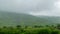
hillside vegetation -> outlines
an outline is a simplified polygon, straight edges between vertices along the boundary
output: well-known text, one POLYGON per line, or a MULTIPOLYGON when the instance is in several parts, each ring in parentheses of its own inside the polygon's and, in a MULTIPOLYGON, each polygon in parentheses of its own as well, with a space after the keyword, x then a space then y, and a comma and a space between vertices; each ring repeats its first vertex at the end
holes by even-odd
POLYGON ((36 26, 32 27, 28 26, 22 27, 19 25, 15 26, 17 27, 8 27, 4 26, 3 28, 0 28, 0 34, 60 34, 60 25, 59 27, 57 26, 58 27, 54 26, 36 26))
POLYGON ((27 14, 18 13, 4 12, 0 12, 0 34, 60 34, 60 17, 53 17, 51 16, 52 17, 46 16, 35 16, 27 14), (58 24, 58 25, 57 26, 57 24, 58 24))
POLYGON ((30 26, 39 25, 57 25, 55 24, 60 23, 60 17, 55 17, 43 16, 37 17, 39 16, 33 16, 28 14, 24 14, 20 13, 21 14, 17 13, 15 13, 11 12, 13 13, 9 12, 1 12, 0 10, 0 26, 8 26, 6 25, 11 26, 22 25, 22 26, 26 25, 30 26))

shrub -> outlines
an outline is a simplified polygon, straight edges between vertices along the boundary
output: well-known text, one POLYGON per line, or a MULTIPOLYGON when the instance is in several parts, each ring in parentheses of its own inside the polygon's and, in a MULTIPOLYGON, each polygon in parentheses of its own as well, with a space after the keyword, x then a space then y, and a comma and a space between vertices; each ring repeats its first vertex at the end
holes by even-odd
POLYGON ((38 34, 50 34, 50 30, 48 29, 43 29, 39 31, 38 30, 38 34))
POLYGON ((59 34, 59 31, 52 31, 51 34, 59 34))

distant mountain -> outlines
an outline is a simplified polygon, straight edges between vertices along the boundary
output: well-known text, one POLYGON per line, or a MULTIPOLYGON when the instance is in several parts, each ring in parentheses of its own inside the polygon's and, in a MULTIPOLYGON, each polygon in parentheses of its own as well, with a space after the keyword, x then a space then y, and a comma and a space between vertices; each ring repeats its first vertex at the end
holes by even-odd
POLYGON ((13 13, 9 12, 1 12, 0 10, 0 26, 11 26, 22 25, 22 26, 25 25, 31 26, 38 25, 50 25, 60 23, 60 17, 54 17, 44 16, 36 17, 38 16, 33 16, 28 14, 24 14, 20 13, 21 14, 17 13, 15 13, 11 12, 13 13))

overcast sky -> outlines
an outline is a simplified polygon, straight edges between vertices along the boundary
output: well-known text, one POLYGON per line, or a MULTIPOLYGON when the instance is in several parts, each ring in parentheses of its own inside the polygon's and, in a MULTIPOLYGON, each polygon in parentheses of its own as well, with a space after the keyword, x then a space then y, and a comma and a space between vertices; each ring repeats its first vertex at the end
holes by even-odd
POLYGON ((0 0, 0 11, 5 11, 14 12, 23 13, 27 13, 33 15, 42 15, 46 16, 44 15, 49 16, 60 16, 60 0, 0 0))

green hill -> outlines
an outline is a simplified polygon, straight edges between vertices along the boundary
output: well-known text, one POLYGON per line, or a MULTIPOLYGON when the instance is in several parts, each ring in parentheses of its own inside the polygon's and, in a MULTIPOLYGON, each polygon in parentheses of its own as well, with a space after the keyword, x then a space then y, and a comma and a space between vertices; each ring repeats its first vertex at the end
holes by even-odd
POLYGON ((50 25, 60 23, 60 17, 54 17, 44 16, 36 17, 38 16, 33 16, 28 14, 24 14, 20 13, 21 14, 17 13, 15 13, 11 12, 13 13, 9 12, 0 12, 0 26, 11 26, 22 25, 22 26, 25 25, 31 26, 36 25, 47 25, 45 24, 50 25))

